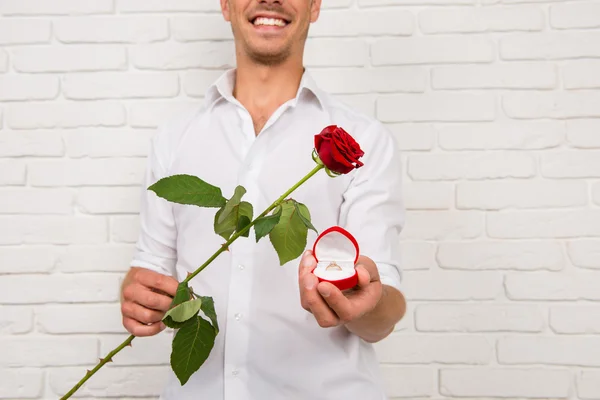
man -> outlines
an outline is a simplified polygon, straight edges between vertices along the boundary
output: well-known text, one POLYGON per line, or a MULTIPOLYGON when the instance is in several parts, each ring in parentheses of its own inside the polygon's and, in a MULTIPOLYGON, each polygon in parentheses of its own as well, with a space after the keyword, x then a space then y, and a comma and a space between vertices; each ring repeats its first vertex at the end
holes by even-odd
MULTIPOLYGON (((357 113, 320 90, 303 66, 303 55, 309 27, 318 17, 322 0, 221 0, 223 17, 230 22, 235 39, 237 66, 224 74, 207 90, 205 102, 196 110, 163 125, 154 138, 148 162, 146 187, 163 177, 186 172, 221 188, 228 198, 238 184, 248 189, 244 199, 252 204, 257 215, 315 166, 311 156, 315 135, 328 125, 340 125, 356 139, 365 152, 364 167, 332 179, 323 172, 308 180, 292 196, 309 207, 314 225, 320 232, 333 225, 341 225, 357 238, 360 249, 358 288, 343 292, 327 282, 320 282, 310 271, 317 263, 308 249, 301 258, 281 266, 269 240, 239 239, 190 283, 196 293, 214 298, 221 329, 208 360, 182 388, 173 374, 161 398, 172 400, 202 399, 217 400, 326 400, 341 399, 380 400, 386 397, 372 344, 388 336, 405 312, 405 301, 400 289, 398 237, 404 222, 401 195, 401 166, 394 140, 378 121, 357 113)), ((213 231, 214 210, 170 203, 144 190, 141 211, 141 229, 137 251, 122 287, 123 324, 134 336, 153 336, 165 328, 160 320, 169 306, 178 283, 210 256, 223 242, 213 231)), ((316 236, 310 231, 308 244, 311 248, 316 236)))

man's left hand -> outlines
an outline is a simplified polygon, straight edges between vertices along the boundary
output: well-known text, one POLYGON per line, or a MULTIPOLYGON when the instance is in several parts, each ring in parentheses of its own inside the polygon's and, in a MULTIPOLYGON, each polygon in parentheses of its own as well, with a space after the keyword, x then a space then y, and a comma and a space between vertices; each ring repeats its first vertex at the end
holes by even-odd
POLYGON ((316 267, 317 263, 311 251, 307 250, 302 257, 299 268, 299 279, 301 302, 303 308, 312 313, 321 327, 332 327, 353 322, 366 315, 374 309, 382 297, 382 286, 376 265, 371 259, 365 256, 359 256, 356 268, 358 276, 358 285, 354 288, 343 292, 329 282, 319 282, 317 277, 310 272, 316 267))

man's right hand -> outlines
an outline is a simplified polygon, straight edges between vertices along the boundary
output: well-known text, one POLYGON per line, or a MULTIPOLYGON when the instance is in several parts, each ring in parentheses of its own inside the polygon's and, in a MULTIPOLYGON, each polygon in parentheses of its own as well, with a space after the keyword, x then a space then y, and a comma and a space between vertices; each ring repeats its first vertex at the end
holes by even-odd
POLYGON ((155 335, 165 329, 165 325, 161 321, 169 307, 177 291, 178 281, 171 277, 144 268, 132 267, 126 276, 121 287, 121 308, 123 319, 123 324, 127 331, 136 336, 150 336, 155 335))

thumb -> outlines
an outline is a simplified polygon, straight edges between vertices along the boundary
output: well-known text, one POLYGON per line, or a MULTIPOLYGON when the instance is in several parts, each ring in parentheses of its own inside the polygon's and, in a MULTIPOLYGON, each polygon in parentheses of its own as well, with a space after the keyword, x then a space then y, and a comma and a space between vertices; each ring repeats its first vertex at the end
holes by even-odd
POLYGON ((303 254, 300 261, 299 270, 299 275, 301 276, 307 273, 311 272, 311 271, 316 265, 316 260, 313 255, 313 252, 310 250, 306 250, 303 254))

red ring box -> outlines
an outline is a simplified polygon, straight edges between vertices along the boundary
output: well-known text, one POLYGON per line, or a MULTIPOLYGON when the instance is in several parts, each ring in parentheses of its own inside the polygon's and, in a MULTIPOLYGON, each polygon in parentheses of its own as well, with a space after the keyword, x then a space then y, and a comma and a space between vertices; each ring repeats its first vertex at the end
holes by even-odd
POLYGON ((328 282, 334 285, 339 289, 343 291, 355 287, 358 283, 358 275, 355 266, 359 256, 359 247, 355 238, 347 231, 341 227, 337 226, 332 226, 320 234, 313 245, 313 255, 317 261, 317 265, 311 272, 316 275, 320 282, 328 282), (326 269, 333 261, 343 269, 341 270, 328 270, 326 269))

